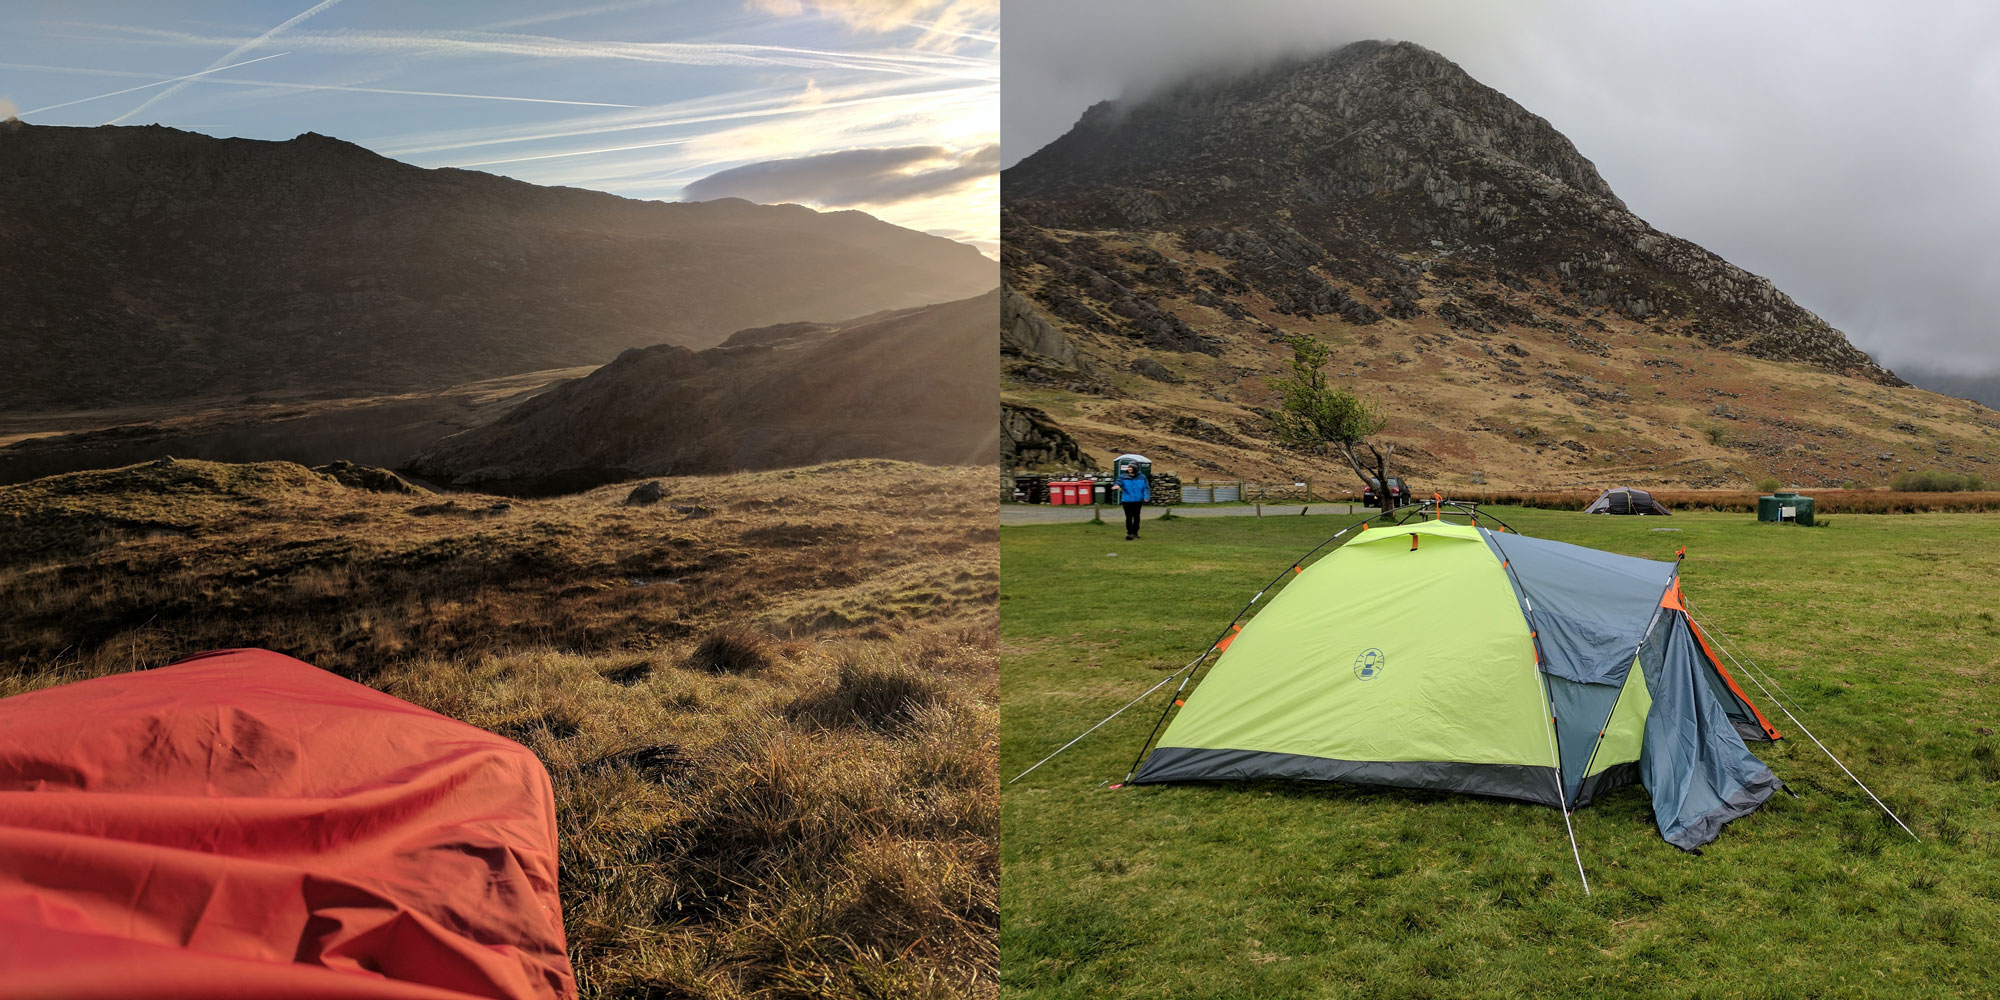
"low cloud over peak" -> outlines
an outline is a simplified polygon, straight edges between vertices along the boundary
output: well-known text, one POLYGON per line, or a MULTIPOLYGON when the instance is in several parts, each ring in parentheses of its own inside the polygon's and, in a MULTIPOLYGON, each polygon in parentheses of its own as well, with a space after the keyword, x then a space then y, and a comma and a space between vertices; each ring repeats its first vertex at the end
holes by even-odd
POLYGON ((999 168, 999 145, 989 144, 962 150, 939 146, 909 146, 855 149, 753 163, 725 170, 688 184, 682 194, 688 201, 737 197, 765 204, 791 202, 827 207, 881 206, 940 194, 994 175, 999 168))

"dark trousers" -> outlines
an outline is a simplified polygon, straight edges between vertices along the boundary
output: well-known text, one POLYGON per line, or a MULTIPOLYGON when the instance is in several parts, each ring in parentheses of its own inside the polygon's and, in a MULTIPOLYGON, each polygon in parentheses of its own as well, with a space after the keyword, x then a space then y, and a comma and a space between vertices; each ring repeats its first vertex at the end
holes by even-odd
POLYGON ((1141 512, 1144 506, 1143 502, 1133 501, 1121 503, 1125 514, 1126 529, 1128 537, 1136 537, 1140 529, 1141 512))

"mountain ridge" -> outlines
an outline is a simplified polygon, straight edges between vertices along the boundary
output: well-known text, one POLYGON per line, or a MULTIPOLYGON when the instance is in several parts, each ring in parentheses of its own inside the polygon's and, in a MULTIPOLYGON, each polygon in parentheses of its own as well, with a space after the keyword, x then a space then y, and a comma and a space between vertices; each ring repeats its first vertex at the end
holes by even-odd
POLYGON ((410 462, 416 474, 454 486, 525 494, 574 490, 641 476, 688 475, 803 465, 853 458, 897 459, 943 465, 991 465, 998 457, 998 437, 989 416, 1000 403, 991 360, 997 356, 998 288, 983 295, 945 303, 876 313, 839 323, 792 323, 735 332, 720 345, 699 352, 674 344, 631 349, 585 378, 564 382, 515 406, 496 421, 441 439, 410 462))
POLYGON ((671 340, 707 347, 717 331, 907 307, 980 293, 994 284, 994 264, 971 247, 852 212, 819 213, 801 206, 758 206, 735 199, 692 203, 645 202, 578 188, 548 188, 477 171, 407 165, 349 142, 309 132, 287 141, 220 139, 158 126, 67 128, 0 123, 0 178, 11 194, 0 206, 0 297, 16 305, 0 323, 0 343, 20 362, 0 374, 0 396, 12 410, 57 410, 308 388, 349 395, 430 389, 504 375, 607 361, 621 349, 671 340), (76 365, 79 338, 87 338, 93 365, 76 365))

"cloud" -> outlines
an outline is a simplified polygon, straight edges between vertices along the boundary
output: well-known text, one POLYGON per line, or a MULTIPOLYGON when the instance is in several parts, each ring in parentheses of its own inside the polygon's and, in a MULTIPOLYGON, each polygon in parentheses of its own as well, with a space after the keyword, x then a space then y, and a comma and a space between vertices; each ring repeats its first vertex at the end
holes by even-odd
POLYGON ((851 30, 882 33, 915 26, 924 33, 917 43, 919 47, 950 49, 967 40, 994 44, 998 42, 997 25, 1000 0, 745 0, 745 7, 776 16, 799 16, 810 12, 839 21, 851 30))
POLYGON ((18 116, 18 106, 11 100, 0 96, 0 119, 11 118, 18 116))
POLYGON ((766 204, 793 202, 829 207, 847 207, 890 204, 953 190, 997 173, 999 161, 999 145, 991 144, 957 152, 937 145, 854 149, 801 157, 758 162, 725 170, 687 185, 683 195, 691 201, 735 197, 766 204))

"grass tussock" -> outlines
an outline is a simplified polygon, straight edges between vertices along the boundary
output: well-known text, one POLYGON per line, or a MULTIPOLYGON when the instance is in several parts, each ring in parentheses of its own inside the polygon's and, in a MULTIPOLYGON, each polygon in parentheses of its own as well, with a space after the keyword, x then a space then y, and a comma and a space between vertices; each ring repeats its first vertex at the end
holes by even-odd
POLYGON ((832 684, 824 684, 794 702, 789 711, 790 718, 827 727, 850 726, 897 733, 921 722, 929 713, 950 712, 952 693, 944 679, 951 673, 932 656, 907 657, 905 649, 864 647, 845 651, 840 657, 837 672, 832 684))
POLYGON ((704 516, 621 504, 629 484, 558 499, 522 500, 480 518, 436 517, 410 497, 347 487, 294 467, 179 462, 0 487, 0 539, 0 695, 161 663, 204 649, 254 644, 280 650, 524 743, 548 765, 556 790, 566 926, 582 995, 589 998, 986 997, 997 995, 997 528, 978 488, 984 473, 877 461, 676 482, 676 495, 700 498, 704 516))
POLYGON ((779 659, 769 638, 752 631, 740 628, 728 628, 711 633, 696 649, 688 662, 691 667, 715 674, 750 674, 761 673, 771 668, 779 659))

